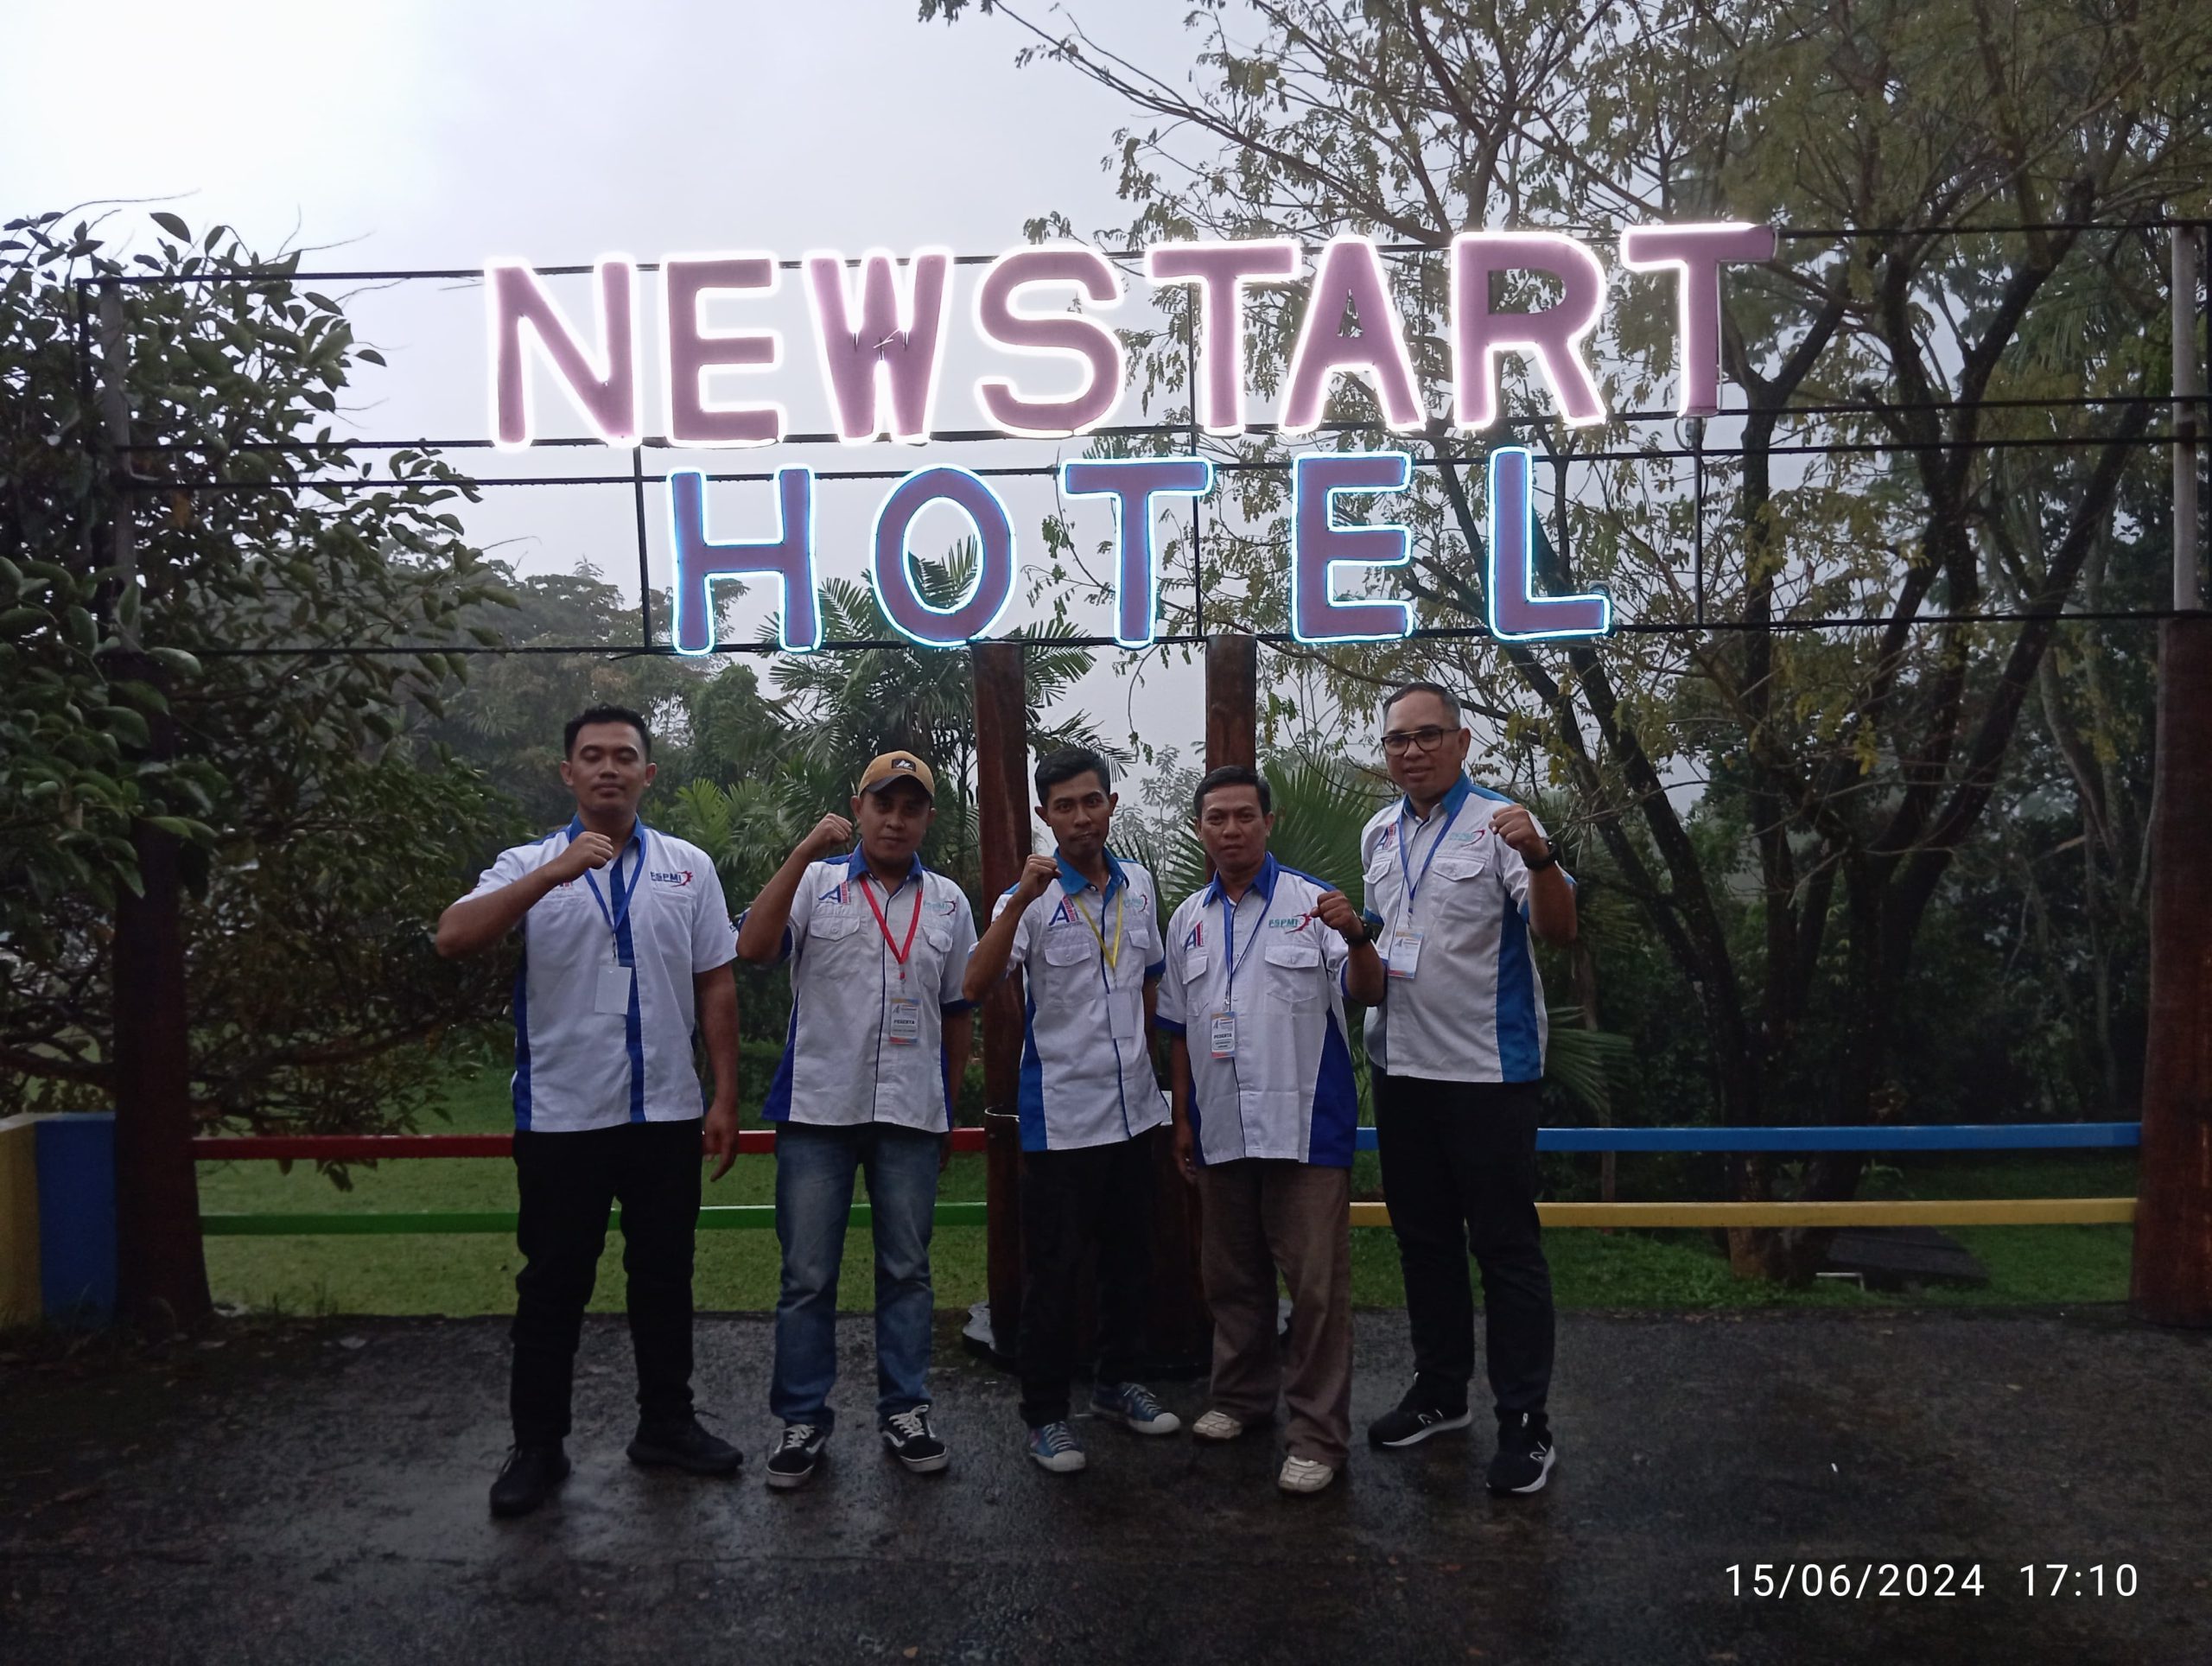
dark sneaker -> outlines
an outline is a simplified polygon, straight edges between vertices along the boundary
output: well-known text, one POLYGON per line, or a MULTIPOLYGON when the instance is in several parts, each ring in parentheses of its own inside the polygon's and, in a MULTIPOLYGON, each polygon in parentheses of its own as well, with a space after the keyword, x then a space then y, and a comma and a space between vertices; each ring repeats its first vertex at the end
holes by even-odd
POLYGON ((642 1421, 626 1453, 631 1462, 644 1467, 675 1467, 696 1475, 724 1476, 734 1473, 743 1460, 738 1449, 704 1429, 695 1416, 688 1416, 680 1422, 642 1421))
POLYGON ((786 1424, 778 1447, 766 1462, 766 1480, 771 1488, 789 1489, 803 1485, 811 1478, 822 1456, 830 1433, 806 1422, 786 1424))
POLYGON ((1376 1420, 1368 1428, 1370 1446, 1395 1448, 1413 1446, 1437 1434, 1468 1428, 1472 1420, 1463 1397, 1456 1407, 1440 1402, 1439 1397, 1417 1377, 1395 1409, 1376 1420))
POLYGON ((544 1504, 572 1470, 560 1441, 546 1444, 518 1444, 512 1448, 490 1491, 490 1510, 494 1517, 515 1517, 531 1513, 544 1504))
POLYGON ((1041 1467, 1053 1473, 1073 1473, 1086 1467, 1087 1459, 1067 1421, 1056 1421, 1028 1430, 1025 1448, 1028 1456, 1041 1467))
POLYGON ((1530 1495, 1543 1489, 1555 1461, 1555 1448, 1543 1413, 1522 1413, 1500 1422, 1498 1451, 1488 1467, 1485 1484, 1492 1493, 1530 1495))
POLYGON ((1162 1435, 1175 1434, 1182 1428, 1179 1417, 1166 1409, 1148 1388, 1132 1383, 1095 1385, 1090 1408, 1095 1416, 1120 1423, 1140 1434, 1162 1435))
POLYGON ((930 1472, 944 1470, 949 1464, 949 1452, 944 1443, 936 1436, 930 1421, 931 1407, 926 1402, 903 1412, 891 1415, 880 1428, 884 1445, 910 1472, 930 1472))

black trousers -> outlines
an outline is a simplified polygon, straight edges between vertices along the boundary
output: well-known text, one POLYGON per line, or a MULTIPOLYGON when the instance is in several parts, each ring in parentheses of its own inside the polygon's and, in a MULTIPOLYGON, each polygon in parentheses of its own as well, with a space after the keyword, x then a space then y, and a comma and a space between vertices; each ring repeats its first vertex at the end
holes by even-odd
POLYGON ((1554 1353, 1554 1307, 1536 1208, 1538 1084, 1447 1082, 1397 1076, 1376 1068, 1373 1085, 1382 1185, 1400 1250, 1416 1369, 1426 1386, 1452 1408, 1462 1402, 1474 1368, 1473 1304, 1467 1263, 1470 1250, 1480 1270, 1485 1318, 1485 1361, 1499 1416, 1545 1409, 1554 1353))
POLYGON ((1107 1383, 1132 1380, 1141 1355, 1150 1274, 1150 1242, 1156 1141, 1166 1130, 1154 1129, 1129 1140, 1097 1147, 1022 1154, 1020 1191, 1024 1288, 1016 1363, 1022 1389, 1021 1415, 1030 1428, 1066 1419, 1070 1412, 1070 1384, 1077 1369, 1077 1289, 1086 1252, 1096 1250, 1096 1351, 1094 1381, 1107 1383))
POLYGON ((639 1405, 648 1421, 679 1421, 691 1415, 693 1243, 701 1197, 701 1121, 633 1122, 576 1132, 518 1131, 513 1143, 520 1207, 517 1241, 525 1262, 517 1279, 517 1307, 512 1331, 511 1412, 516 1441, 531 1445, 561 1440, 569 1432, 574 1358, 607 1236, 611 1205, 622 1205, 627 1313, 636 1363, 639 1405))

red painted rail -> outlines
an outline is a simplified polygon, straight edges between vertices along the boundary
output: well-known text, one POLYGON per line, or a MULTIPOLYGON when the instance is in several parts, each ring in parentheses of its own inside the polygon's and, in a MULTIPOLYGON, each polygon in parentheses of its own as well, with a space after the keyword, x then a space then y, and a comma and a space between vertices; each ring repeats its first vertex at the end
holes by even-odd
MULTIPOLYGON (((275 1160, 346 1161, 438 1158, 494 1158, 512 1155, 512 1135, 504 1133, 491 1135, 427 1134, 391 1135, 206 1136, 192 1141, 193 1155, 200 1160, 275 1160)), ((758 1155, 773 1151, 776 1135, 772 1129, 750 1129, 739 1132, 740 1153, 758 1155)), ((978 1126, 953 1129, 950 1140, 955 1151, 980 1153, 984 1148, 984 1130, 978 1126)))

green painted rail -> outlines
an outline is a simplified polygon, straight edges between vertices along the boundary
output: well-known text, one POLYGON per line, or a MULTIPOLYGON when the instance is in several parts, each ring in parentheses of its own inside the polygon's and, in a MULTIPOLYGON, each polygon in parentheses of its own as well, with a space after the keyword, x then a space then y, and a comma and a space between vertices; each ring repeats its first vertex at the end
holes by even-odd
MULTIPOLYGON (((512 1234, 518 1220, 515 1211, 435 1211, 242 1213, 218 1212, 201 1215, 201 1230, 206 1236, 315 1236, 416 1234, 512 1234)), ((775 1208, 772 1204, 703 1206, 697 1223, 701 1230, 770 1230, 774 1226, 775 1208)), ((981 1225, 986 1222, 986 1204, 981 1200, 939 1202, 935 1208, 935 1221, 941 1225, 981 1225)), ((872 1223, 872 1206, 862 1203, 853 1207, 849 1220, 856 1226, 872 1223)))

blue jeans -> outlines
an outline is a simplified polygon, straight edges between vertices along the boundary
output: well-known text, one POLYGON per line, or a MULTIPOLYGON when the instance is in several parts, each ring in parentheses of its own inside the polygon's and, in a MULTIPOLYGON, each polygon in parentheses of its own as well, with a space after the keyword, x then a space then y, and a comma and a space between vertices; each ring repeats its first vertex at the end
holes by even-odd
POLYGON ((809 1423, 828 1433, 835 1425, 828 1400, 836 1375, 836 1319, 838 1281, 856 1169, 864 1169, 874 1217, 878 1422, 926 1402, 932 1308, 929 1254, 943 1135, 886 1123, 829 1128, 788 1121, 779 1124, 777 1141, 776 1226, 782 1253, 781 1288, 775 1317, 775 1353, 770 1400, 772 1412, 785 1423, 809 1423))

